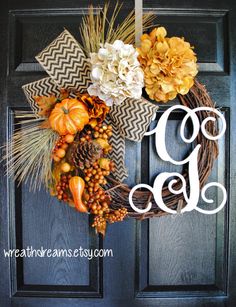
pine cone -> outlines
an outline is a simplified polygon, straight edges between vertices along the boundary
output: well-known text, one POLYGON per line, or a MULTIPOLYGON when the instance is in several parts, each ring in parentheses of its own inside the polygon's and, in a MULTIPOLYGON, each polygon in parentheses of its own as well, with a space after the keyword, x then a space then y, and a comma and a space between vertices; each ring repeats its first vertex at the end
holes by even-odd
POLYGON ((85 167, 89 168, 93 163, 101 157, 103 152, 102 148, 99 144, 94 141, 87 141, 83 142, 80 142, 72 154, 73 163, 77 168, 84 169, 85 167))

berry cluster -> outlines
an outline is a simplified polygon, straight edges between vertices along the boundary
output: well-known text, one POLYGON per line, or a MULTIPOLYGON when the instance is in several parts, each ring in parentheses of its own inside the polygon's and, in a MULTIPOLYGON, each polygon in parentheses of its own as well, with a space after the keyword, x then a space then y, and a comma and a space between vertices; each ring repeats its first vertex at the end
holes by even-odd
POLYGON ((100 123, 98 125, 94 127, 93 136, 97 141, 103 148, 104 155, 106 155, 110 152, 112 148, 110 144, 108 142, 109 139, 112 135, 112 127, 113 126, 100 123))
POLYGON ((56 162, 60 162, 61 159, 65 157, 66 153, 66 151, 68 148, 70 143, 73 143, 74 139, 74 135, 68 134, 64 136, 60 136, 60 137, 55 146, 53 150, 53 160, 56 162))
POLYGON ((86 131, 83 131, 82 136, 80 138, 80 142, 83 142, 92 140, 92 131, 89 129, 83 129, 86 131))
POLYGON ((93 222, 92 227, 96 227, 95 228, 100 231, 106 229, 106 224, 107 222, 112 223, 123 221, 125 217, 127 214, 127 209, 125 208, 121 208, 116 210, 111 210, 103 215, 104 216, 99 216, 99 215, 95 217, 93 222))
POLYGON ((101 196, 99 192, 95 195, 95 199, 91 200, 88 203, 90 210, 91 213, 97 215, 102 216, 104 213, 109 212, 109 208, 110 198, 105 196, 102 191, 102 195, 101 196), (98 198, 97 197, 97 196, 101 198, 100 199, 98 198))
POLYGON ((90 212, 96 215, 103 215, 103 213, 108 211, 109 209, 110 200, 110 196, 106 194, 105 190, 102 189, 101 185, 105 185, 107 182, 105 176, 108 176, 110 173, 114 168, 114 164, 110 160, 106 159, 108 162, 107 168, 106 169, 102 169, 99 165, 99 160, 103 161, 104 157, 95 162, 92 167, 86 168, 84 169, 85 177, 86 185, 85 183, 85 188, 87 192, 87 199, 86 201, 90 209, 90 212))
POLYGON ((68 201, 70 193, 69 190, 69 181, 72 177, 72 175, 70 174, 68 175, 63 175, 60 177, 60 181, 57 183, 56 187, 57 193, 57 197, 59 200, 68 201))
POLYGON ((96 216, 94 219, 92 226, 93 227, 94 227, 98 230, 103 230, 101 229, 105 230, 106 228, 106 219, 102 216, 96 216))
POLYGON ((121 221, 123 221, 128 212, 126 208, 119 208, 121 209, 114 210, 109 213, 105 214, 105 218, 109 223, 113 223, 121 221))
POLYGON ((94 138, 98 138, 107 139, 112 136, 112 126, 110 125, 107 126, 107 125, 100 123, 98 125, 94 127, 94 138))
MULTIPOLYGON (((85 178, 84 178, 90 188, 93 188, 92 190, 100 185, 105 185, 107 182, 105 178, 105 176, 108 176, 114 167, 113 162, 109 160, 109 165, 108 163, 107 169, 103 169, 99 167, 99 161, 95 162, 92 167, 87 168, 86 167, 84 171, 85 175, 85 178)), ((92 189, 88 190, 90 191, 92 189)))

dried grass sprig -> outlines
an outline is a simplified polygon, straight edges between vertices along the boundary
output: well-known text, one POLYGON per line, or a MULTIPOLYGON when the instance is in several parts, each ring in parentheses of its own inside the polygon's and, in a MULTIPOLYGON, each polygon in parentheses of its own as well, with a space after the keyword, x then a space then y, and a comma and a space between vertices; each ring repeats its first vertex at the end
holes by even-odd
POLYGON ((16 118, 18 118, 20 127, 16 129, 12 137, 4 147, 6 152, 3 158, 7 166, 6 174, 15 180, 18 180, 19 185, 21 182, 29 183, 30 189, 34 191, 41 188, 43 183, 47 188, 52 179, 51 164, 52 159, 51 156, 55 143, 58 138, 58 134, 51 129, 44 129, 41 127, 42 119, 35 118, 33 114, 28 112, 23 113, 22 111, 16 114, 16 118))
MULTIPOLYGON (((109 3, 106 3, 103 9, 90 6, 88 11, 88 15, 83 16, 81 25, 80 26, 80 33, 82 41, 83 48, 85 52, 88 57, 91 52, 98 52, 99 48, 106 42, 110 43, 114 43, 115 40, 121 40, 127 44, 135 44, 135 12, 133 9, 127 16, 121 24, 115 25, 118 16, 123 5, 118 3, 115 6, 111 17, 108 17, 108 13, 109 3)), ((155 14, 150 13, 143 15, 143 32, 147 31, 154 24, 152 24, 155 18, 155 14)))

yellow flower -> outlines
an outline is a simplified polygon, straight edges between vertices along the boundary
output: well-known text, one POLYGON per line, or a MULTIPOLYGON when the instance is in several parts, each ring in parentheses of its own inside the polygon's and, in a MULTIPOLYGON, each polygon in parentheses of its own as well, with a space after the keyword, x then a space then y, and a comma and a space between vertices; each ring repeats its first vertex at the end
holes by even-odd
POLYGON ((197 59, 195 54, 191 45, 182 38, 176 37, 172 37, 170 38, 166 37, 167 33, 165 27, 160 27, 152 30, 151 34, 143 34, 141 37, 141 46, 137 49, 139 53, 139 57, 138 58, 144 71, 145 85, 145 89, 150 98, 159 102, 166 102, 175 98, 177 94, 186 95, 194 83, 194 78, 197 74, 198 71, 197 66, 197 59))

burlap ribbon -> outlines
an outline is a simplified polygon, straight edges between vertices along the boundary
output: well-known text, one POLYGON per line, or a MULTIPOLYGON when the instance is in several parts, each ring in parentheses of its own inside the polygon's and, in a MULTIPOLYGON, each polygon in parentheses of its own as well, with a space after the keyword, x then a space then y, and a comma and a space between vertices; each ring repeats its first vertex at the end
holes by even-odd
MULTIPOLYGON (((85 55, 80 46, 73 36, 65 29, 52 43, 36 56, 37 60, 48 73, 49 77, 27 84, 22 87, 29 103, 36 115, 39 108, 34 99, 35 96, 47 96, 52 94, 57 95, 60 93, 60 88, 65 88, 71 91, 71 96, 73 96, 73 91, 85 92, 90 84, 90 65, 85 55)), ((112 151, 111 156, 116 165, 116 171, 114 175, 118 180, 122 181, 128 176, 124 161, 125 153, 125 138, 137 142, 141 141, 158 107, 143 99, 137 100, 128 98, 120 105, 116 105, 111 108, 107 121, 113 126, 113 134, 111 138, 112 151)))

